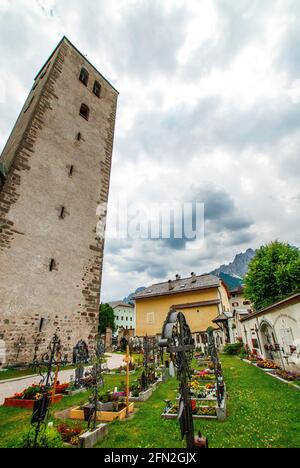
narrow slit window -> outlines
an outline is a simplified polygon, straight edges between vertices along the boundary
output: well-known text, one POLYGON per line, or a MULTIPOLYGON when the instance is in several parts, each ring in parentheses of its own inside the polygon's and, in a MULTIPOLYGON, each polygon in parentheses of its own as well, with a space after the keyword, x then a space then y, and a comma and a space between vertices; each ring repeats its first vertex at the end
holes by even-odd
POLYGON ((0 193, 4 187, 5 183, 5 177, 0 171, 0 193))
POLYGON ((77 141, 81 141, 82 139, 82 134, 79 132, 77 135, 77 141))
POLYGON ((93 89, 93 93, 99 98, 101 97, 101 86, 99 82, 97 81, 95 81, 93 89))
POLYGON ((39 332, 41 332, 43 327, 44 322, 44 318, 41 318, 40 321, 39 328, 39 332))
POLYGON ((82 104, 80 108, 80 115, 85 119, 88 121, 89 120, 89 116, 90 112, 89 108, 86 104, 82 104))
POLYGON ((71 165, 69 171, 69 176, 71 177, 73 175, 74 167, 75 166, 71 165))
POLYGON ((84 68, 82 68, 80 73, 79 80, 80 81, 86 86, 87 86, 89 78, 89 75, 88 71, 84 68))
POLYGON ((60 218, 63 219, 64 219, 65 212, 65 208, 63 205, 61 208, 60 214, 60 218))
POLYGON ((50 261, 49 267, 49 271, 52 272, 55 266, 55 260, 52 258, 50 261))

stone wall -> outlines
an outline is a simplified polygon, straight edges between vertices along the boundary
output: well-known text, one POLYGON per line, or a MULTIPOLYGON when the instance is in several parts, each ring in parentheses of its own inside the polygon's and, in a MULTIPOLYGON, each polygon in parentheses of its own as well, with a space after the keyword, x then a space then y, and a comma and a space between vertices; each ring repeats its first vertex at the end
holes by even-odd
POLYGON ((5 343, 8 363, 30 362, 34 354, 34 344, 37 339, 41 342, 39 353, 44 352, 54 332, 57 331, 63 344, 63 352, 71 357, 73 346, 82 338, 92 350, 97 329, 104 241, 96 239, 96 212, 98 204, 107 202, 108 195, 117 101, 118 94, 65 38, 37 79, 3 153, 4 158, 10 159, 13 153, 13 163, 0 195, 0 337, 5 343), (83 65, 90 73, 88 87, 84 86, 78 78, 83 65), (78 114, 82 102, 90 107, 89 122, 78 114), (103 86, 100 99, 92 93, 95 79, 103 86), (24 110, 32 100, 29 110, 24 115, 24 110), (76 138, 81 132, 81 140, 76 138))

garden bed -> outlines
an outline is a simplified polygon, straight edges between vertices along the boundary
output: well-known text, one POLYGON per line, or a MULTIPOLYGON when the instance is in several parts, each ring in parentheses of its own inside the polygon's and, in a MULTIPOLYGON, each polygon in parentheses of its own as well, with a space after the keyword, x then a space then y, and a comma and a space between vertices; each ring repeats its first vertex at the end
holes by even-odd
MULTIPOLYGON (((126 417, 126 406, 121 410, 116 412, 111 410, 109 412, 108 410, 104 411, 97 411, 97 421, 100 422, 110 422, 116 420, 124 420, 126 417)), ((74 407, 76 408, 71 409, 69 415, 70 419, 85 420, 84 410, 80 407, 74 407)), ((129 408, 129 413, 133 413, 134 411, 134 403, 130 403, 129 408)), ((113 404, 111 404, 111 408, 113 408, 113 404)), ((105 408, 108 409, 108 407, 105 408)))
MULTIPOLYGON (((178 418, 178 411, 174 412, 176 409, 175 405, 174 407, 170 408, 166 413, 162 413, 161 418, 164 419, 168 419, 177 420, 178 418)), ((203 415, 197 414, 193 414, 193 419, 217 419, 217 415, 215 411, 215 414, 208 415, 202 414, 203 415)))
POLYGON ((76 389, 69 389, 65 390, 65 395, 68 396, 72 396, 82 393, 86 392, 88 390, 84 387, 76 389))
POLYGON ((300 385, 299 385, 293 381, 287 380, 273 373, 269 373, 267 374, 271 376, 282 382, 297 389, 298 390, 300 390, 300 385))
POLYGON ((150 387, 150 388, 143 392, 140 392, 138 396, 130 396, 129 401, 132 402, 144 402, 146 401, 152 396, 154 389, 150 387))
MULTIPOLYGON (((13 397, 8 397, 7 399, 6 397, 3 406, 7 407, 11 407, 29 409, 33 409, 34 403, 37 401, 35 400, 17 399, 13 397)), ((52 404, 56 404, 60 402, 62 400, 63 396, 62 394, 56 394, 54 397, 50 396, 48 397, 52 400, 52 404)))

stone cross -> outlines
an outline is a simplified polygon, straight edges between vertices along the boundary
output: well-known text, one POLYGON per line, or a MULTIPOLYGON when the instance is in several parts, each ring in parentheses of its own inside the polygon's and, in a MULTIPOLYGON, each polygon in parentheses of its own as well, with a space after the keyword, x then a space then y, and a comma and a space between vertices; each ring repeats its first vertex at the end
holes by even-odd
POLYGON ((126 366, 126 414, 128 417, 129 413, 129 365, 131 361, 132 363, 132 357, 130 356, 129 347, 127 344, 126 350, 126 354, 123 360, 125 362, 126 366))

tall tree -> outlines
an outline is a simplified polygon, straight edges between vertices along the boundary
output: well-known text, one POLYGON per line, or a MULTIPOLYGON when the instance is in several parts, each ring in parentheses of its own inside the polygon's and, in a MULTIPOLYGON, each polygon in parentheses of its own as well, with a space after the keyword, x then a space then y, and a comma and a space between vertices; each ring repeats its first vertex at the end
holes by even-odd
POLYGON ((116 328, 115 323, 115 319, 114 312, 112 308, 109 304, 102 304, 100 305, 99 316, 99 331, 100 335, 105 333, 107 328, 111 328, 113 332, 114 332, 116 328))
POLYGON ((256 251, 256 254, 250 263, 248 271, 245 280, 245 295, 253 304, 256 310, 262 309, 300 290, 300 253, 299 249, 288 244, 275 241, 262 247, 256 251))

